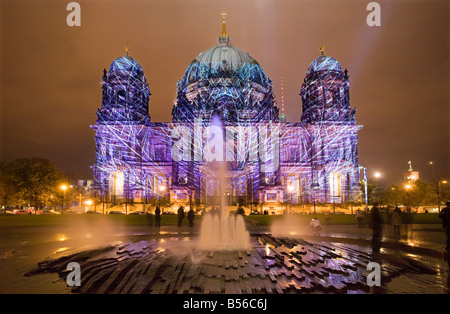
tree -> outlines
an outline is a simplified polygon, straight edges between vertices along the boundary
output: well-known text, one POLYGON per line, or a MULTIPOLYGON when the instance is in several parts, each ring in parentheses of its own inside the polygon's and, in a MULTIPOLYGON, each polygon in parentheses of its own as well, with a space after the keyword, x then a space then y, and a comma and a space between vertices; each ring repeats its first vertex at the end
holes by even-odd
POLYGON ((16 195, 19 200, 24 203, 36 207, 34 209, 41 208, 48 203, 52 196, 57 194, 59 184, 65 181, 65 177, 50 160, 34 157, 32 158, 25 158, 17 159, 11 162, 10 165, 11 176, 9 177, 12 185, 17 193, 16 195))
POLYGON ((7 162, 1 161, 0 164, 0 208, 2 208, 5 212, 7 207, 13 204, 16 199, 17 191, 14 185, 12 180, 13 174, 11 164, 7 162))
POLYGON ((403 199, 404 201, 404 194, 405 192, 397 186, 396 185, 392 185, 385 191, 384 198, 386 201, 386 205, 390 205, 395 207, 404 204, 403 199))
POLYGON ((409 191, 405 191, 405 195, 404 199, 406 204, 412 207, 417 207, 425 205, 436 204, 436 197, 434 189, 432 185, 423 181, 418 180, 412 183, 411 182, 411 187, 409 191))

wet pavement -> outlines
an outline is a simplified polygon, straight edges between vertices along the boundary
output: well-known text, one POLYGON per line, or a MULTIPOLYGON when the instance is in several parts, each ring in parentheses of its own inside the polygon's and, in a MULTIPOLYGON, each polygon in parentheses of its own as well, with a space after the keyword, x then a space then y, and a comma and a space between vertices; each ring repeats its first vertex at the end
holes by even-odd
MULTIPOLYGON (((181 243, 181 247, 193 247, 198 233, 198 225, 193 228, 185 227, 179 228, 175 226, 163 226, 158 235, 153 228, 141 226, 127 227, 107 226, 59 227, 55 226, 35 227, 18 227, 14 228, 2 227, 0 231, 0 293, 71 293, 64 281, 55 273, 47 273, 26 277, 25 274, 37 266, 40 261, 55 259, 62 256, 90 250, 106 244, 117 245, 141 240, 157 241, 161 244, 177 242, 181 243)), ((440 225, 402 225, 400 238, 395 236, 391 226, 384 226, 381 253, 387 256, 393 256, 400 255, 409 260, 414 260, 431 269, 437 270, 434 274, 411 272, 404 273, 400 276, 393 276, 385 287, 384 293, 448 293, 448 259, 442 254, 445 241, 445 236, 440 225)), ((323 230, 318 234, 313 234, 307 227, 301 228, 296 234, 290 235, 294 238, 312 242, 318 245, 340 245, 345 244, 346 248, 355 247, 362 252, 369 252, 372 230, 368 228, 359 228, 355 225, 323 225, 323 230)), ((254 238, 271 232, 269 227, 247 225, 254 238)))

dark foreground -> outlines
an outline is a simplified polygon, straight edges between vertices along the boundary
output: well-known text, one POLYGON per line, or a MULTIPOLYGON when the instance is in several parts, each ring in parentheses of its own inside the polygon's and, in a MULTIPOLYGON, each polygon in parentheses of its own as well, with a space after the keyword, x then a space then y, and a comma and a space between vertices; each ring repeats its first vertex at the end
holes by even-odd
POLYGON ((370 241, 371 229, 366 227, 361 229, 354 225, 324 225, 321 234, 311 234, 308 225, 281 225, 285 231, 287 226, 296 229, 289 237, 273 233, 270 227, 248 224, 247 228, 252 233, 252 250, 237 252, 202 252, 197 250, 198 232, 198 220, 193 228, 164 225, 158 233, 148 226, 112 223, 87 217, 79 220, 76 224, 1 226, 0 231, 0 293, 105 294, 129 293, 186 294, 238 294, 359 293, 428 293, 441 294, 449 292, 448 256, 442 254, 444 235, 439 225, 418 225, 402 226, 402 236, 395 238, 389 226, 384 226, 380 253, 373 254, 370 241), (69 262, 78 262, 81 268, 81 286, 67 287, 66 278, 69 273, 66 269, 69 262), (381 267, 381 287, 369 286, 366 279, 370 272, 367 267, 370 262, 377 262, 381 267))
MULTIPOLYGON (((69 273, 66 267, 69 262, 77 262, 82 267, 82 286, 75 286, 70 290, 75 293, 98 294, 174 294, 212 294, 319 293, 379 293, 390 292, 386 285, 397 278, 425 275, 435 276, 438 272, 420 261, 403 254, 397 254, 389 250, 379 254, 372 254, 368 249, 348 244, 316 242, 299 239, 272 236, 268 234, 252 236, 253 249, 246 251, 214 251, 204 252, 182 249, 179 244, 180 238, 168 239, 165 246, 161 246, 158 240, 142 240, 85 251, 41 262, 38 267, 26 273, 25 277, 50 272, 57 273, 64 281, 69 273), (377 262, 381 267, 381 277, 384 284, 380 287, 367 285, 367 265, 371 262, 377 262)), ((433 281, 422 280, 423 285, 433 286, 433 281)))

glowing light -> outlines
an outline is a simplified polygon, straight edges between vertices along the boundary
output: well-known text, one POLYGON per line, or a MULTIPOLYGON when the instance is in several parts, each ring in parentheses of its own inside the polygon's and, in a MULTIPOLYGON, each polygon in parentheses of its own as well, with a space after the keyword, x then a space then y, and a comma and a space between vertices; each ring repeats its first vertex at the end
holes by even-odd
POLYGON ((56 235, 56 237, 57 241, 58 241, 62 242, 67 240, 68 239, 67 235, 63 233, 60 233, 56 235))

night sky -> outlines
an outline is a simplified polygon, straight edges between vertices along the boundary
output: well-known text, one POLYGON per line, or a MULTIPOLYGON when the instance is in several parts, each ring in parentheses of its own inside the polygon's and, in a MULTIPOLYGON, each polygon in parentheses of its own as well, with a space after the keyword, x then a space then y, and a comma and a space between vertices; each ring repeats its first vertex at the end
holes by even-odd
POLYGON ((299 1, 277 0, 205 0, 77 1, 81 6, 81 27, 69 27, 66 23, 68 1, 1 1, 1 63, 0 98, 1 160, 35 156, 51 159, 58 167, 80 179, 92 179, 91 165, 95 162, 94 132, 89 126, 96 123, 96 110, 101 106, 101 80, 103 69, 108 69, 114 59, 124 54, 128 42, 130 53, 142 66, 151 89, 150 114, 152 122, 169 122, 178 80, 182 78, 189 63, 200 53, 214 46, 221 31, 222 11, 227 11, 227 28, 232 44, 255 58, 273 81, 275 96, 280 99, 280 82, 283 75, 287 121, 299 121, 302 112, 299 92, 309 64, 320 55, 319 47, 323 41, 326 55, 336 58, 344 69, 348 69, 352 83, 350 91, 351 107, 357 107, 356 122, 364 126, 359 132, 359 162, 368 169, 370 180, 376 170, 381 172, 386 183, 400 183, 411 159, 414 170, 420 171, 421 179, 430 180, 432 171, 427 161, 433 160, 436 165, 436 175, 450 179, 449 58, 449 0, 401 0, 377 1, 381 6, 381 27, 369 27, 366 23, 368 0, 299 1))

